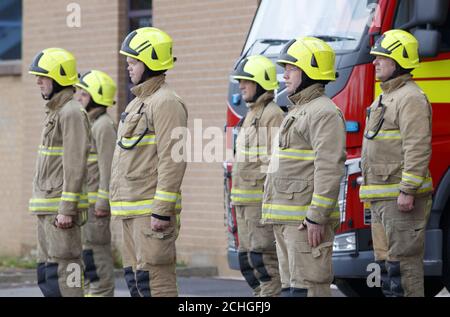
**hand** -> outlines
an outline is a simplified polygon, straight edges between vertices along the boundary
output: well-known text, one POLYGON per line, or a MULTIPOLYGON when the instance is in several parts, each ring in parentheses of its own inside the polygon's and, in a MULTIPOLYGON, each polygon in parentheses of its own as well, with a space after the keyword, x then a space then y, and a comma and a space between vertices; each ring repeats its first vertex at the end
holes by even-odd
POLYGON ((409 195, 402 192, 400 192, 397 201, 399 211, 404 212, 410 212, 414 207, 414 197, 413 195, 409 195))
POLYGON ((61 229, 67 229, 72 228, 73 224, 73 217, 60 214, 58 214, 55 220, 55 226, 61 229))
POLYGON ((151 217, 151 229, 154 231, 163 231, 169 227, 170 223, 170 221, 161 220, 154 217, 151 217))
POLYGON ((298 230, 303 230, 306 228, 308 231, 308 244, 312 247, 316 247, 321 244, 322 241, 324 237, 324 233, 325 229, 324 225, 308 223, 305 219, 302 224, 298 227, 298 230))
POLYGON ((110 215, 110 211, 103 210, 99 209, 95 209, 94 213, 95 217, 101 218, 106 217, 110 215))

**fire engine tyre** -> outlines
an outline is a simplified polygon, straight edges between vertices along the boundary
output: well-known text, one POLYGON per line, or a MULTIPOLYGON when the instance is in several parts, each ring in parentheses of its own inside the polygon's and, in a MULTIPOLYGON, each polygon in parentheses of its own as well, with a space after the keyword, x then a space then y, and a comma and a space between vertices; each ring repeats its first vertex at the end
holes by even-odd
POLYGON ((444 284, 448 291, 449 289, 450 291, 450 214, 449 216, 450 210, 450 204, 448 204, 446 209, 446 213, 444 217, 444 220, 442 224, 443 232, 443 279, 442 279, 444 284))
MULTIPOLYGON (((347 279, 335 279, 334 283, 345 296, 350 297, 383 297, 382 293, 381 288, 373 287, 375 288, 369 288, 366 283, 366 279, 349 278, 347 279)), ((443 286, 441 279, 438 277, 425 277, 425 297, 433 297, 439 293, 442 290, 443 286)))
POLYGON ((348 278, 344 279, 340 278, 339 279, 335 279, 334 283, 343 294, 348 297, 383 297, 381 289, 376 287, 372 288, 369 288, 366 283, 366 279, 352 278, 348 278))

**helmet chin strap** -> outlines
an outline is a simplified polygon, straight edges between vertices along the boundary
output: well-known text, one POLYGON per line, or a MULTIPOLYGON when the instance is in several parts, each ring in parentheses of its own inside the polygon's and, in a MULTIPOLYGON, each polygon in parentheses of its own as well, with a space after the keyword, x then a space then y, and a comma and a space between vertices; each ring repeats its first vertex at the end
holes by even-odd
POLYGON ((249 100, 245 102, 249 103, 253 103, 256 102, 256 101, 260 96, 266 92, 263 87, 259 85, 261 84, 256 83, 256 91, 252 98, 249 100))
POLYGON ((156 71, 154 71, 150 69, 145 65, 145 69, 142 75, 140 80, 137 85, 139 85, 143 83, 149 79, 153 77, 155 77, 162 74, 166 72, 166 70, 156 71))
POLYGON ((390 77, 383 82, 385 82, 403 75, 405 74, 412 73, 410 72, 414 69, 406 69, 402 67, 396 62, 395 63, 396 67, 394 71, 390 77))
POLYGON ((296 89, 290 96, 294 95, 311 86, 314 84, 319 83, 325 85, 329 82, 327 81, 321 80, 317 80, 311 79, 303 70, 302 72, 302 79, 301 83, 296 89))
POLYGON ((62 86, 56 82, 56 81, 52 79, 52 89, 51 93, 47 96, 41 93, 42 98, 45 100, 50 100, 54 97, 53 96, 68 87, 62 86))

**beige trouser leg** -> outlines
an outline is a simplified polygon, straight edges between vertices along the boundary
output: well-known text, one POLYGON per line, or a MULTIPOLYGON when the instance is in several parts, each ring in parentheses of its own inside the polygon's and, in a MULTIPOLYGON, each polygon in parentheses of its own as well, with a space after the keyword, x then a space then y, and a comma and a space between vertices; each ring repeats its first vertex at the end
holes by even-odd
POLYGON ((276 239, 276 248, 277 256, 279 264, 279 269, 280 277, 282 288, 282 296, 290 296, 290 277, 289 266, 287 245, 286 244, 283 237, 283 231, 284 225, 275 224, 273 227, 274 231, 274 235, 276 239))
POLYGON ((281 280, 285 283, 288 277, 291 294, 293 296, 299 296, 318 297, 331 296, 330 285, 333 279, 332 264, 332 245, 334 237, 334 231, 331 225, 326 225, 324 241, 318 246, 314 248, 309 246, 307 236, 307 229, 299 231, 297 225, 275 225, 275 233, 278 256, 280 263, 281 280), (288 263, 288 272, 286 269, 286 263, 288 263))
POLYGON ((372 234, 374 243, 374 247, 377 251, 375 255, 377 260, 387 260, 385 262, 388 278, 388 287, 383 286, 383 290, 386 296, 400 296, 419 297, 424 296, 423 275, 423 261, 425 245, 425 231, 431 208, 431 199, 416 199, 414 203, 414 209, 409 212, 399 212, 396 200, 371 202, 372 222, 372 234))
POLYGON ((133 228, 134 221, 134 217, 129 219, 122 219, 122 235, 123 239, 122 244, 122 258, 124 275, 131 297, 141 297, 137 289, 135 275, 137 262, 136 257, 135 245, 133 235, 134 237, 134 226, 133 228))
POLYGON ((83 265, 81 259, 81 230, 79 226, 75 225, 69 229, 60 229, 53 225, 57 215, 47 215, 38 217, 38 284, 45 297, 82 297, 84 280, 83 271, 83 265))
POLYGON ((103 217, 99 218, 94 215, 94 209, 92 205, 89 211, 89 215, 88 222, 82 227, 83 253, 83 259, 85 266, 85 296, 106 297, 114 297, 114 270, 111 243, 110 217, 103 217))
POLYGON ((239 252, 241 271, 248 283, 254 290, 254 295, 263 297, 278 296, 281 291, 281 287, 275 243, 275 239, 273 231, 273 226, 269 224, 262 225, 260 222, 261 216, 261 206, 236 206, 238 226, 238 235, 240 243, 239 248, 239 252))
POLYGON ((158 297, 162 296, 169 297, 174 297, 178 295, 176 280, 176 255, 175 242, 178 235, 178 226, 176 222, 176 217, 171 217, 171 223, 169 227, 161 232, 156 232, 151 229, 151 216, 142 217, 124 220, 123 225, 124 236, 123 252, 125 276, 131 292, 130 284, 135 286, 136 290, 140 296, 145 297, 151 296, 158 297), (134 284, 132 280, 132 273, 126 272, 130 267, 134 273, 134 284))

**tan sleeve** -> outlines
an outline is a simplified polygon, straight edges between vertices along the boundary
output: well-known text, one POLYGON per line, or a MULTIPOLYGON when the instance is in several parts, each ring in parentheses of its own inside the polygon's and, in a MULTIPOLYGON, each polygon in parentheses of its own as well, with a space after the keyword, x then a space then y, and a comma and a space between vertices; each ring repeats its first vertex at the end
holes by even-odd
POLYGON ((185 137, 181 140, 171 137, 172 131, 178 128, 187 129, 187 113, 183 105, 175 99, 171 99, 164 102, 156 107, 153 112, 153 119, 155 130, 157 146, 158 164, 158 178, 156 191, 153 204, 152 213, 165 217, 175 215, 175 207, 180 198, 180 190, 186 167, 186 159, 176 160, 172 156, 172 150, 176 144, 176 158, 180 159, 185 156, 180 154, 178 150, 183 151, 185 148, 185 137), (180 142, 183 142, 180 147, 180 142))
POLYGON ((328 111, 314 115, 311 119, 311 123, 309 129, 309 133, 311 140, 311 144, 315 154, 314 167, 314 190, 311 204, 307 212, 307 218, 312 221, 319 224, 324 224, 329 222, 330 218, 339 218, 339 213, 337 209, 338 205, 338 197, 340 186, 340 182, 344 174, 346 155, 346 137, 345 126, 343 118, 338 111, 334 112, 328 111))
POLYGON ((79 210, 78 204, 83 203, 87 203, 87 193, 83 193, 83 187, 86 175, 87 165, 87 159, 89 151, 90 141, 90 126, 87 114, 80 104, 80 108, 63 109, 60 120, 62 135, 64 152, 63 157, 63 190, 59 209, 59 213, 64 215, 73 216, 77 215, 79 210))
POLYGON ((402 143, 404 166, 400 186, 400 190, 408 194, 414 195, 425 180, 428 172, 431 155, 431 108, 425 96, 419 96, 409 96, 404 99, 399 109, 399 122, 400 132, 402 139, 402 143))
POLYGON ((263 168, 266 172, 270 161, 270 159, 272 154, 274 138, 276 137, 279 131, 279 128, 284 118, 283 112, 281 111, 274 111, 274 112, 269 119, 266 125, 267 129, 267 143, 266 145, 267 149, 266 156, 263 157, 262 161, 264 166, 263 168))
POLYGON ((93 128, 93 135, 96 145, 98 161, 99 175, 99 182, 98 197, 95 206, 96 210, 110 211, 109 198, 109 188, 111 172, 111 166, 116 143, 117 134, 113 122, 109 120, 106 120, 94 130, 93 128))

